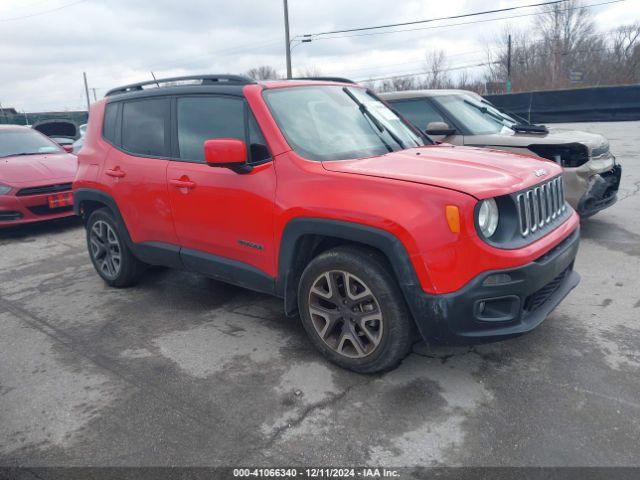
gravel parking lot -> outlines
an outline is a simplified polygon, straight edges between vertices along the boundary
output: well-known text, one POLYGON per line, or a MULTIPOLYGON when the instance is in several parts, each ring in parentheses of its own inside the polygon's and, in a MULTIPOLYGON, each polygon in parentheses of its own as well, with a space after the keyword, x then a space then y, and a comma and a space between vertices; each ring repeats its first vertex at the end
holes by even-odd
POLYGON ((280 301, 191 274, 163 269, 149 269, 137 287, 125 290, 110 289, 96 276, 86 251, 84 231, 76 220, 0 232, 0 465, 238 465, 427 466, 431 465, 520 466, 640 465, 640 178, 640 122, 573 124, 572 127, 605 134, 624 169, 619 203, 582 224, 582 245, 576 267, 583 279, 579 286, 537 331, 515 340, 469 348, 418 348, 397 370, 383 375, 364 376, 344 371, 324 361, 308 341, 298 321, 284 318, 280 301))

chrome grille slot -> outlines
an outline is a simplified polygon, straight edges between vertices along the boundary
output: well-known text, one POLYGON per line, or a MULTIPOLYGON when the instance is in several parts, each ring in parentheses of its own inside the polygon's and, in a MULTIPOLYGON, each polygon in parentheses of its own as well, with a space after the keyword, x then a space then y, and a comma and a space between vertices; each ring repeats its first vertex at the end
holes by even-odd
POLYGON ((520 230, 520 234, 525 237, 550 224, 566 210, 562 177, 558 177, 520 193, 516 197, 516 203, 518 214, 520 230))

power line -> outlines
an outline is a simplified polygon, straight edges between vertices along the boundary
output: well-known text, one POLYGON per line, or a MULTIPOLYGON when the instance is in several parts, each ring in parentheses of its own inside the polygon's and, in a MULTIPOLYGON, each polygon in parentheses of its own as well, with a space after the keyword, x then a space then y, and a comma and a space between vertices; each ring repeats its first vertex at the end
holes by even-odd
POLYGON ((163 70, 180 67, 192 63, 194 60, 203 59, 218 55, 222 56, 238 52, 243 50, 247 50, 257 48, 269 47, 281 41, 281 39, 272 39, 270 40, 262 41, 258 43, 244 44, 216 51, 209 52, 209 53, 187 58, 183 58, 181 62, 163 63, 159 63, 146 65, 146 69, 163 70))
MULTIPOLYGON (((369 78, 357 80, 355 81, 360 82, 367 82, 384 80, 388 80, 398 78, 410 77, 417 76, 424 76, 430 73, 422 70, 421 72, 415 72, 383 77, 369 78)), ((451 71, 464 69, 471 68, 475 68, 500 63, 498 62, 485 62, 483 63, 466 65, 462 65, 450 67, 439 70, 439 72, 451 71)))
MULTIPOLYGON (((416 28, 395 30, 380 32, 365 33, 349 35, 339 35, 328 37, 314 38, 313 41, 366 36, 373 36, 389 34, 445 28, 491 22, 496 21, 527 17, 543 15, 548 12, 537 12, 533 13, 516 15, 464 22, 416 28)), ((558 11, 563 12, 584 8, 588 8, 622 2, 627 0, 610 0, 608 1, 592 4, 566 8, 558 11)))
POLYGON ((563 3, 568 0, 554 0, 545 2, 520 6, 504 8, 451 16, 437 18, 390 24, 365 27, 361 27, 310 34, 306 34, 303 36, 316 36, 369 30, 419 24, 443 20, 448 20, 488 14, 515 10, 563 3))
MULTIPOLYGON (((371 72, 372 70, 376 70, 387 69, 399 66, 414 65, 417 67, 419 65, 424 65, 425 59, 416 60, 398 63, 380 65, 371 67, 367 67, 344 71, 340 71, 339 75, 349 76, 363 72, 371 72)), ((455 57, 459 57, 469 55, 474 55, 480 53, 484 53, 484 50, 477 50, 473 51, 462 52, 450 55, 447 55, 447 59, 455 57)))
POLYGON ((78 0, 73 2, 57 7, 51 9, 38 12, 32 14, 15 17, 4 18, 0 18, 0 22, 5 22, 25 19, 50 13, 58 11, 78 4, 88 0, 78 0))

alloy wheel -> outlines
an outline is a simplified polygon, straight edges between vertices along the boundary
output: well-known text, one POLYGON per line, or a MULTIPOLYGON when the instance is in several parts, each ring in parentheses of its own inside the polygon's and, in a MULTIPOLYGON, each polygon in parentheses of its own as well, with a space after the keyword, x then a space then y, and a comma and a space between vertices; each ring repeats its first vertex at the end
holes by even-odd
POLYGON ((322 274, 315 279, 309 293, 309 313, 316 332, 323 342, 333 350, 341 355, 352 358, 363 358, 374 352, 380 344, 383 335, 384 327, 383 315, 377 299, 365 282, 351 273, 340 270, 332 270, 322 274))
POLYGON ((89 240, 92 257, 96 265, 103 275, 109 279, 115 279, 120 271, 122 258, 120 242, 113 228, 106 222, 102 220, 98 220, 92 225, 89 240))

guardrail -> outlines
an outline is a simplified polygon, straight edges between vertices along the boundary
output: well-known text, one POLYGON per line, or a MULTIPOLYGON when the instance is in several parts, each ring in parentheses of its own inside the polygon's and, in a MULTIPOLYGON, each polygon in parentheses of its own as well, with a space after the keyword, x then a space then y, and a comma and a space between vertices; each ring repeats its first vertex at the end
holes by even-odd
POLYGON ((545 122, 549 123, 560 122, 622 121, 640 120, 640 85, 604 87, 595 87, 564 90, 525 92, 507 95, 491 95, 484 97, 501 109, 508 112, 512 112, 533 122, 545 122))

